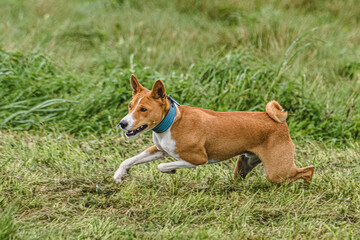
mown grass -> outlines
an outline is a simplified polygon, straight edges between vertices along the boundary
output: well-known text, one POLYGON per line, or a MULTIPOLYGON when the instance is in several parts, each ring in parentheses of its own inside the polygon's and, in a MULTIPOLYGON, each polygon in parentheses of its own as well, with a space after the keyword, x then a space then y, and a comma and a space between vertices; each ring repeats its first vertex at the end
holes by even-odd
POLYGON ((135 1, 119 0, 107 1, 1 0, 0 8, 0 239, 89 238, 93 239, 140 238, 211 239, 266 238, 355 238, 359 233, 359 187, 360 71, 359 10, 357 1, 310 1, 304 0, 208 1, 186 0, 135 1), (245 181, 235 182, 230 178, 234 162, 183 170, 174 175, 159 174, 154 163, 135 167, 123 185, 115 185, 110 179, 121 161, 136 154, 150 145, 150 133, 135 140, 125 139, 116 125, 125 113, 130 96, 129 79, 131 74, 136 74, 145 87, 150 88, 156 79, 163 79, 168 92, 182 104, 222 111, 263 111, 268 100, 275 99, 289 111, 288 126, 297 147, 296 163, 300 166, 316 165, 314 182, 309 185, 297 183, 279 187, 267 182, 260 165, 245 181))
POLYGON ((360 189, 358 183, 360 179, 360 145, 356 143, 347 148, 341 150, 333 146, 315 142, 297 142, 297 163, 301 166, 312 164, 318 166, 314 181, 308 185, 298 182, 285 186, 277 186, 267 181, 262 166, 257 167, 246 180, 235 182, 230 177, 235 163, 231 160, 221 164, 178 171, 176 175, 168 175, 158 172, 155 162, 133 168, 130 175, 122 185, 113 184, 111 173, 118 167, 119 160, 132 156, 140 147, 150 143, 150 138, 143 138, 131 141, 125 138, 112 135, 94 136, 81 139, 59 133, 38 132, 37 136, 27 133, 2 132, 0 141, 1 157, 6 163, 1 166, 2 178, 0 203, 2 208, 6 209, 2 214, 2 237, 27 238, 157 238, 161 239, 176 238, 222 238, 237 239, 240 235, 244 238, 337 238, 354 237, 359 234, 360 200, 360 189))

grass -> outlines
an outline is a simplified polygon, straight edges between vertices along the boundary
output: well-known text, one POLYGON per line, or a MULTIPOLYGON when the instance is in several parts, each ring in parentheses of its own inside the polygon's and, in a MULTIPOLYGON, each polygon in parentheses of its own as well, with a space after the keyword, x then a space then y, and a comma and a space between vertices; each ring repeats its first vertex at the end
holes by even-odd
POLYGON ((19 1, 1 0, 0 5, 0 181, 0 239, 89 238, 93 239, 140 238, 211 239, 260 238, 355 238, 359 233, 359 179, 360 79, 359 10, 357 1, 309 1, 305 0, 267 1, 206 1, 188 0, 132 1, 122 0, 100 1, 67 1, 41 0, 19 1), (115 125, 125 115, 130 95, 129 76, 134 73, 148 89, 158 77, 165 82, 167 92, 182 104, 222 111, 263 111, 267 102, 274 98, 289 111, 288 125, 297 147, 296 163, 300 166, 316 165, 314 182, 308 185, 297 183, 279 187, 267 182, 260 165, 245 181, 235 182, 230 178, 234 160, 222 164, 178 171, 175 175, 159 174, 154 163, 135 167, 123 185, 116 185, 110 180, 120 162, 144 149, 151 144, 149 133, 135 140, 127 140, 115 125))
POLYGON ((301 166, 312 164, 317 166, 315 181, 308 185, 298 182, 285 186, 277 186, 267 181, 262 166, 256 168, 245 181, 236 182, 231 179, 231 173, 234 167, 234 160, 221 164, 178 171, 176 175, 161 174, 157 169, 155 162, 133 168, 130 175, 122 185, 113 184, 111 173, 117 168, 121 159, 130 157, 139 150, 139 146, 147 145, 152 141, 148 137, 130 141, 125 138, 112 135, 93 136, 81 139, 59 133, 37 132, 36 136, 27 132, 19 133, 8 131, 2 133, 0 142, 2 159, 7 163, 0 168, 6 175, 2 177, 1 205, 7 210, 1 214, 7 216, 2 221, 10 230, 5 229, 1 234, 21 239, 50 238, 155 238, 163 239, 174 238, 237 238, 241 236, 245 238, 349 238, 359 235, 360 199, 360 189, 358 185, 360 178, 360 146, 358 142, 345 149, 340 149, 331 145, 315 142, 297 142, 297 163, 301 166))

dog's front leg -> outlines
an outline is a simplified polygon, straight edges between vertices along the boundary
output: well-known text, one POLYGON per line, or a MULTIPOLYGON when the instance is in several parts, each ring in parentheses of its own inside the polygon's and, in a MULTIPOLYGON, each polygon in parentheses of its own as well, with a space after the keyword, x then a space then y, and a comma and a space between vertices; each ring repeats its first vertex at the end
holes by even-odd
MULTIPOLYGON (((185 168, 190 168, 198 166, 183 160, 178 160, 178 161, 167 163, 160 163, 158 166, 159 171, 160 171, 163 173, 167 173, 172 174, 176 172, 176 169, 185 168)), ((211 164, 221 162, 218 160, 208 160, 206 164, 211 164)), ((201 165, 203 164, 198 164, 201 165)))
POLYGON ((143 152, 138 155, 128 159, 122 162, 120 166, 116 172, 114 176, 114 180, 118 183, 120 183, 123 179, 127 172, 132 166, 144 163, 153 161, 164 157, 167 154, 164 152, 159 150, 156 146, 152 146, 143 152))
POLYGON ((164 173, 175 173, 176 169, 183 168, 191 168, 197 166, 182 160, 178 160, 178 161, 167 163, 162 163, 158 165, 159 172, 160 171, 164 173))

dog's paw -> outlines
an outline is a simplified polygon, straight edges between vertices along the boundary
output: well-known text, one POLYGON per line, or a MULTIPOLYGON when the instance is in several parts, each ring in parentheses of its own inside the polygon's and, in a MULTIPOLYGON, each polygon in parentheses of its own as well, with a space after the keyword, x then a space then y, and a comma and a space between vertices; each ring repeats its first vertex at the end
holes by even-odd
POLYGON ((127 172, 125 172, 127 171, 119 168, 114 175, 113 179, 114 179, 116 183, 121 183, 123 180, 127 172))

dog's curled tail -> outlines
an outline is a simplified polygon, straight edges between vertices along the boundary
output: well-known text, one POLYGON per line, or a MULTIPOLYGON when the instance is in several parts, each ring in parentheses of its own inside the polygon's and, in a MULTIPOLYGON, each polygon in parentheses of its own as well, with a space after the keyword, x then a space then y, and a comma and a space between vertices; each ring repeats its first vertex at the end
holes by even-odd
POLYGON ((279 103, 274 100, 270 102, 266 105, 266 112, 269 116, 271 118, 275 121, 281 123, 285 121, 287 117, 287 112, 281 107, 279 103))

